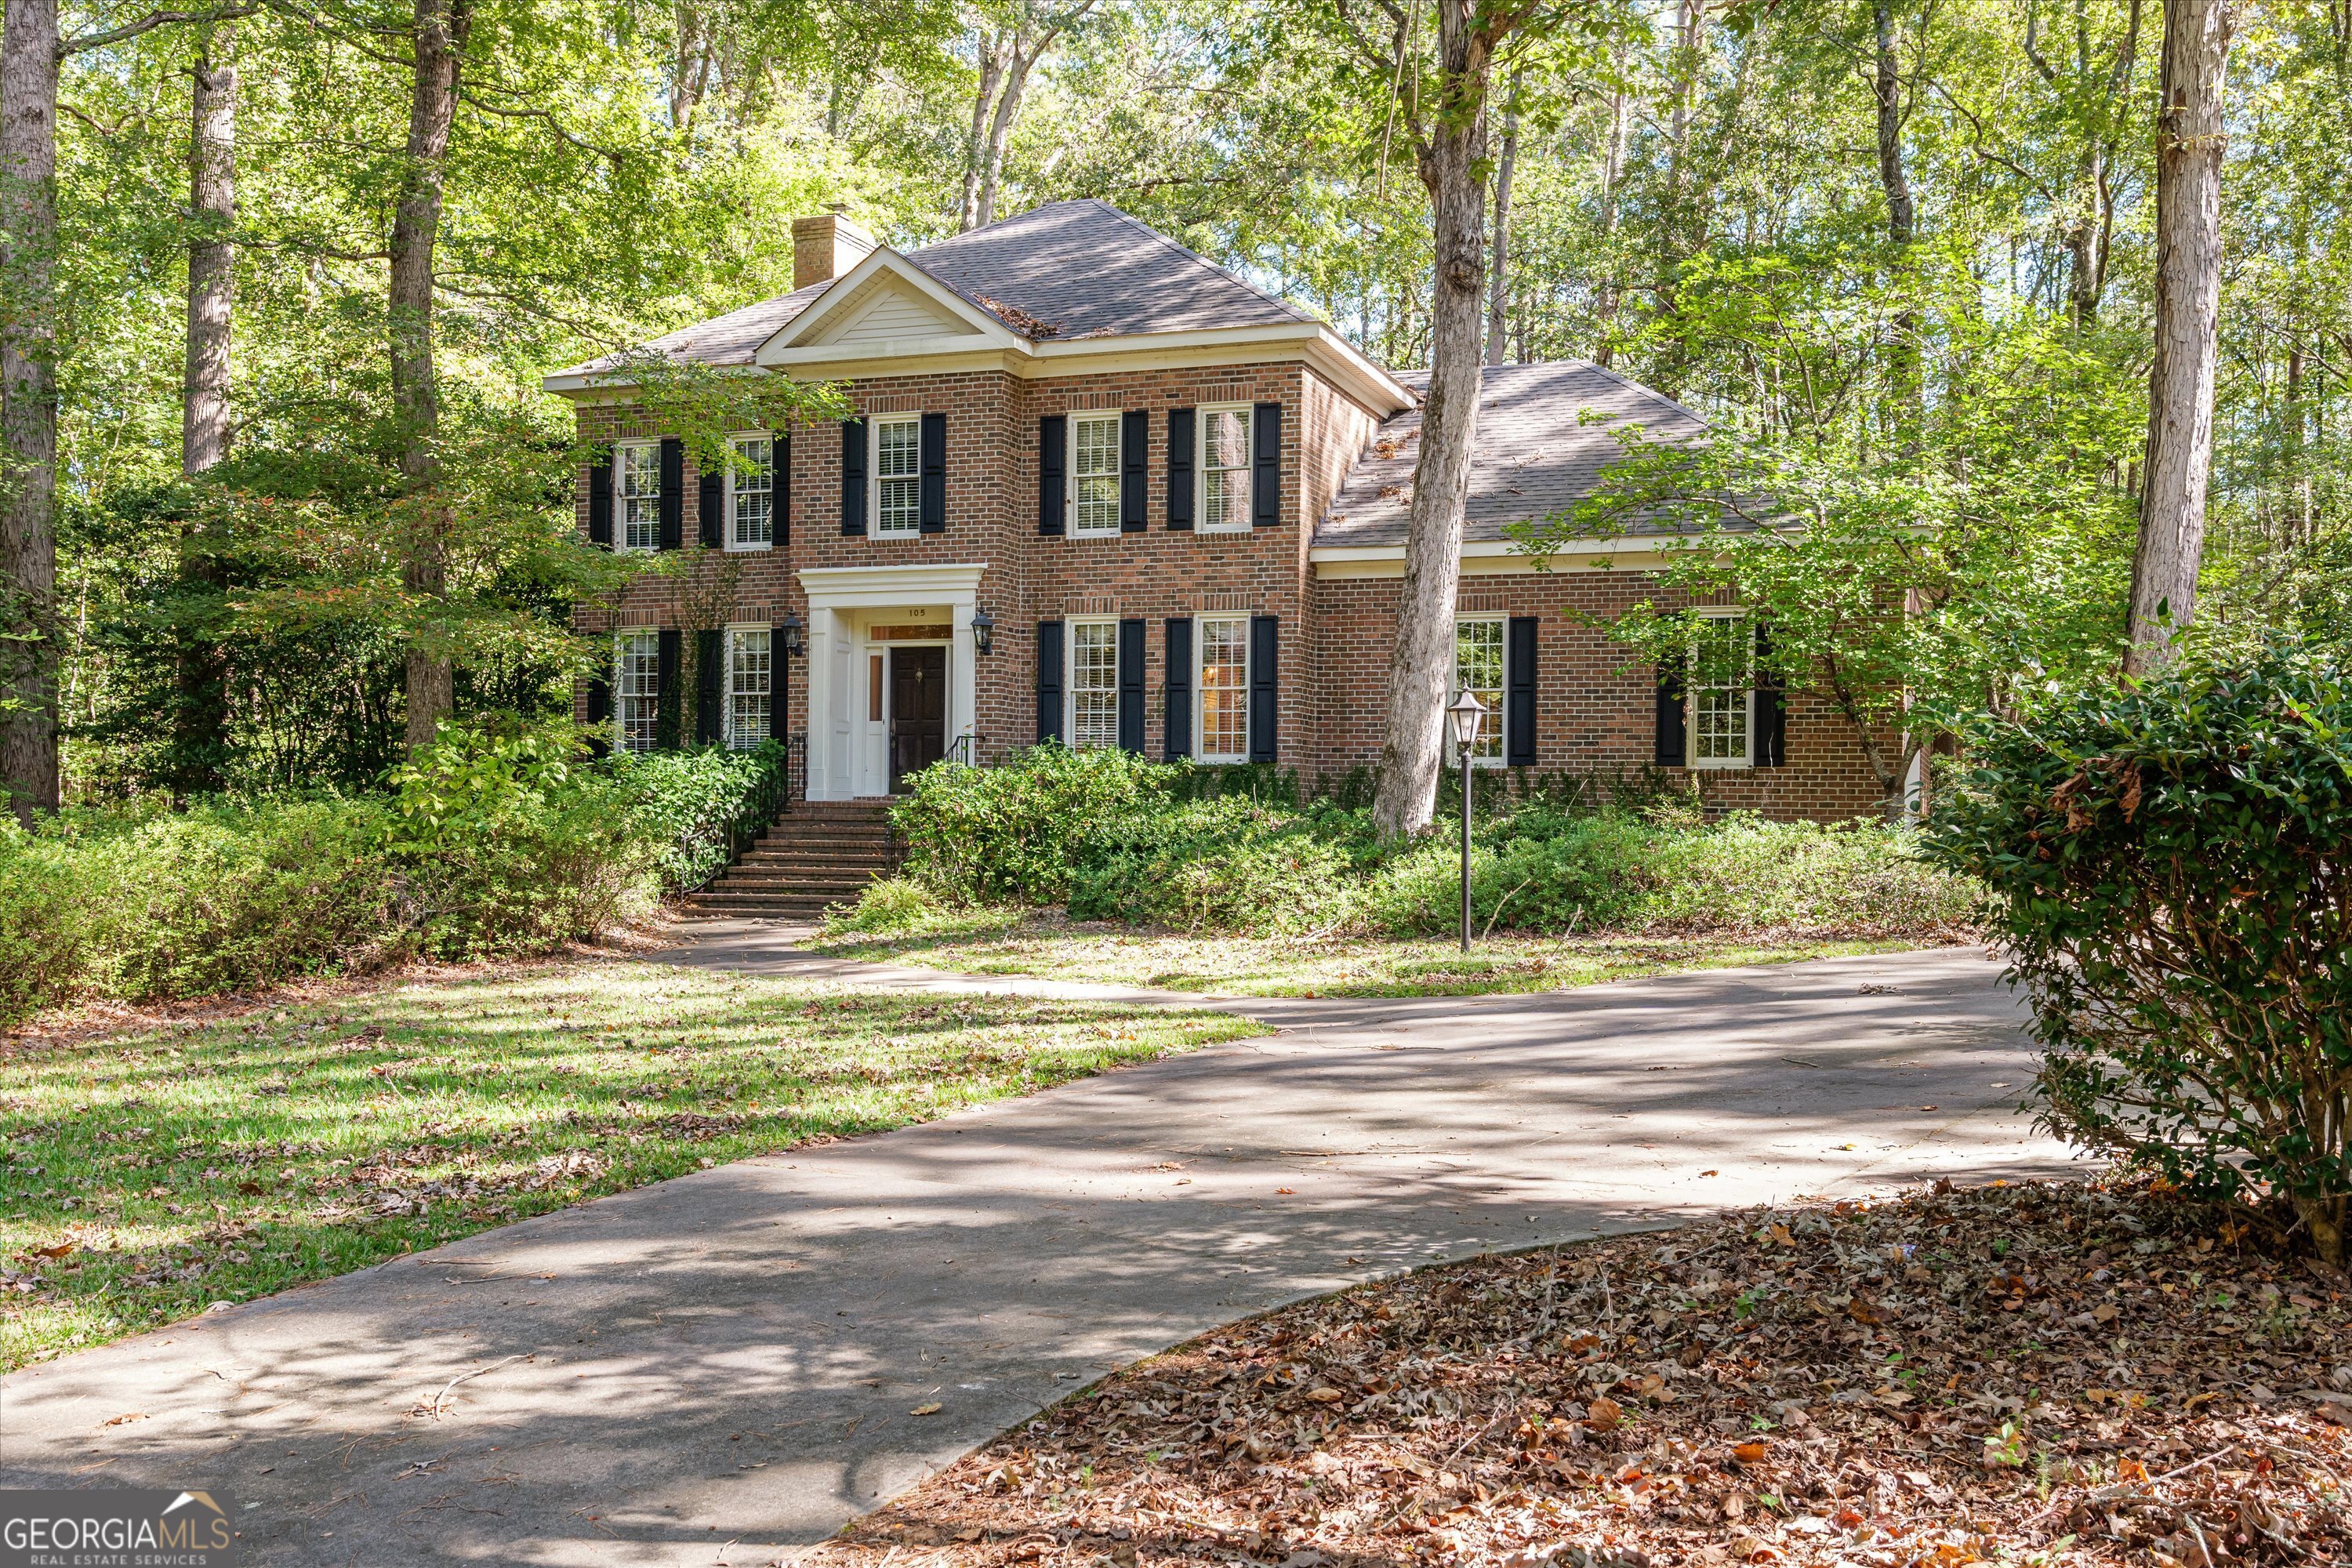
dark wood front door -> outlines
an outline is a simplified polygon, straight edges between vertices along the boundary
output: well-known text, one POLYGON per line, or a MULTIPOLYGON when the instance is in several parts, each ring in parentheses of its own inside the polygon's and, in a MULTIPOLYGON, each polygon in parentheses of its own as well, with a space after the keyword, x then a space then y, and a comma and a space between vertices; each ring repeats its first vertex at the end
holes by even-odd
POLYGON ((894 794, 902 793, 906 777, 941 759, 945 744, 947 690, 946 651, 943 647, 898 647, 890 650, 889 790, 894 794))

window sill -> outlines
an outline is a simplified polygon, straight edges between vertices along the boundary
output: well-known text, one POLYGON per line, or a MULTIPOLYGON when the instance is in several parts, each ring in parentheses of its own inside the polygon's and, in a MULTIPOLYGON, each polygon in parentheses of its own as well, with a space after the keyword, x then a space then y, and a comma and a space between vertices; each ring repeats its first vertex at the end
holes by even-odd
POLYGON ((1216 535, 1245 535, 1255 531, 1251 524, 1231 524, 1213 525, 1200 524, 1192 531, 1198 533, 1216 535))
POLYGON ((1755 765, 1750 760, 1696 760, 1686 764, 1689 771, 1697 772, 1727 772, 1751 771, 1755 765))
POLYGON ((1071 529, 1066 537, 1077 539, 1101 539, 1113 540, 1121 537, 1125 531, 1116 526, 1107 529, 1071 529))
POLYGON ((723 546, 725 553, 761 553, 772 551, 773 546, 772 542, 756 542, 732 543, 723 546))

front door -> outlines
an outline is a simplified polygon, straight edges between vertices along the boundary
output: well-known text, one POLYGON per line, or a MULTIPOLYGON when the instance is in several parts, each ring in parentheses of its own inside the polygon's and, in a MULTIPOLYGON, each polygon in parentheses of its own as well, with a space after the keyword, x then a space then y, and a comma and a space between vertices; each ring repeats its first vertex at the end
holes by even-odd
POLYGON ((889 789, 893 795, 904 792, 906 777, 941 759, 945 747, 947 692, 946 648, 933 647, 897 647, 890 649, 889 789))

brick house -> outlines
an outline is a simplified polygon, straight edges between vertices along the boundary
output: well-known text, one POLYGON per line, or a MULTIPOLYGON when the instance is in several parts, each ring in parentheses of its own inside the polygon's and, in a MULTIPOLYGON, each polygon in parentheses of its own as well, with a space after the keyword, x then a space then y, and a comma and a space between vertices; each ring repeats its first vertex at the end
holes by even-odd
MULTIPOLYGON (((716 366, 843 384, 857 416, 735 436, 739 461, 701 473, 682 442, 652 426, 608 361, 551 374, 544 385, 572 399, 594 459, 581 477, 580 528, 613 549, 682 551, 676 572, 638 581, 582 625, 614 635, 614 677, 584 687, 578 711, 629 746, 804 737, 807 796, 843 802, 892 793, 907 773, 947 755, 987 762, 1045 738, 1211 762, 1267 762, 1331 780, 1377 756, 1418 420, 1415 374, 1383 370, 1331 329, 1097 201, 1056 203, 902 256, 835 215, 796 221, 793 291, 667 336, 650 349, 716 366)), ((1457 670, 1495 710, 1481 763, 1578 775, 1658 766, 1697 771, 1710 803, 1784 816, 1844 817, 1875 809, 1879 793, 1848 727, 1803 696, 1755 689, 1751 628, 1732 605, 1689 605, 1714 678, 1665 686, 1570 609, 1605 617, 1658 592, 1642 538, 1597 542, 1538 572, 1503 540, 1503 524, 1562 509, 1589 489, 1626 419, 1664 437, 1698 433, 1695 415, 1597 366, 1562 362, 1487 369, 1458 599, 1457 670)))

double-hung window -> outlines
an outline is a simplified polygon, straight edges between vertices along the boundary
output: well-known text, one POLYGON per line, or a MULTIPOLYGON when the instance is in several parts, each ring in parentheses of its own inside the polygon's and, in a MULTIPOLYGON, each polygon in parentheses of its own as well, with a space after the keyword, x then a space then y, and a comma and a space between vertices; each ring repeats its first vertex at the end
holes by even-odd
POLYGON ((656 551, 660 544, 661 462, 658 442, 624 443, 615 447, 615 493, 620 506, 620 549, 630 551, 656 551))
POLYGON ((1119 414, 1101 415, 1080 415, 1071 416, 1073 457, 1070 469, 1075 532, 1081 535, 1119 532, 1121 427, 1119 414))
POLYGON ((1112 749, 1118 744, 1118 622, 1111 620, 1071 622, 1069 699, 1071 710, 1068 732, 1073 750, 1112 749))
POLYGON ((1699 613, 1693 616, 1692 651, 1686 685, 1689 766, 1701 769, 1740 768, 1753 765, 1754 633, 1750 621, 1744 615, 1699 613))
POLYGON ((733 750, 747 750, 757 746, 770 737, 772 690, 772 631, 764 627, 730 629, 727 634, 726 706, 726 744, 733 750))
POLYGON ((1196 622, 1199 663, 1197 701, 1199 731, 1195 756, 1206 763, 1240 763, 1246 759, 1248 745, 1247 709, 1249 695, 1248 643, 1249 623, 1245 617, 1202 617, 1196 622))
POLYGON ((920 416, 914 416, 902 418, 876 418, 873 422, 875 450, 876 532, 887 536, 911 536, 919 532, 920 416))
POLYGON ((756 550, 772 546, 773 534, 772 503, 774 485, 772 439, 764 434, 731 437, 728 479, 729 517, 728 549, 756 550))
POLYGON ((1506 681, 1505 618, 1496 616, 1457 618, 1454 669, 1447 695, 1449 704, 1465 685, 1487 712, 1471 754, 1474 764, 1500 766, 1504 753, 1503 699, 1506 681))
POLYGON ((660 693, 658 632, 647 630, 621 632, 616 637, 614 689, 615 722, 619 746, 627 751, 646 752, 655 745, 660 693))
POLYGON ((1251 407, 1245 406, 1207 407, 1199 410, 1200 445, 1198 470, 1201 495, 1200 531, 1247 531, 1251 525, 1251 407))

